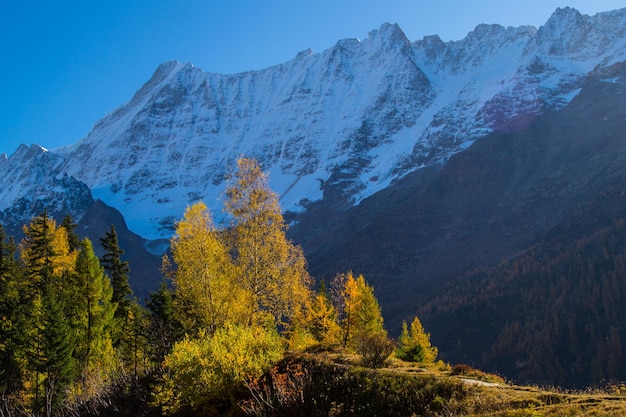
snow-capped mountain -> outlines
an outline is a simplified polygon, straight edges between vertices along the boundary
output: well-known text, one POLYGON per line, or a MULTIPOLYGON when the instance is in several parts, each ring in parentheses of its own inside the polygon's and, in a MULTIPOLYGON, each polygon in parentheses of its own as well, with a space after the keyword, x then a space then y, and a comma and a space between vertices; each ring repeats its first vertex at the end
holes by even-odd
POLYGON ((70 214, 74 217, 79 218, 93 201, 90 190, 84 183, 65 173, 58 175, 57 166, 64 162, 63 158, 36 145, 30 146, 21 145, 9 160, 4 156, 0 157, 0 169, 4 180, 2 190, 0 194, 0 222, 6 226, 10 226, 14 229, 18 229, 31 218, 43 212, 44 208, 51 213, 70 214), (12 162, 19 161, 19 165, 12 162))
POLYGON ((270 174, 270 186, 280 194, 283 210, 304 212, 309 203, 325 198, 336 199, 337 204, 354 205, 417 169, 444 162, 490 132, 519 130, 542 112, 564 108, 580 90, 587 76, 626 60, 626 8, 587 17, 572 8, 558 9, 544 26, 514 28, 482 24, 460 41, 444 42, 435 35, 411 43, 397 25, 385 24, 362 40, 346 38, 324 52, 302 51, 291 61, 259 71, 230 75, 207 73, 189 63, 165 62, 130 101, 96 123, 89 135, 70 147, 47 151, 35 146, 20 148, 14 155, 0 157, 0 173, 6 184, 0 191, 0 210, 13 212, 28 199, 44 199, 48 187, 57 200, 64 198, 57 192, 64 178, 84 183, 95 197, 120 210, 133 231, 150 240, 171 236, 173 222, 181 217, 186 206, 203 199, 219 219, 221 211, 220 195, 237 158, 243 155, 257 158, 270 174))

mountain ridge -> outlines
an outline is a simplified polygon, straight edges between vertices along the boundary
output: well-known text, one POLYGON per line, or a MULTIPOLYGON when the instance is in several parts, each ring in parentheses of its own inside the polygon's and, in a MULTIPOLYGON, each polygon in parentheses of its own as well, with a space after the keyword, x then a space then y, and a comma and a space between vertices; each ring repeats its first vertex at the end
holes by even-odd
MULTIPOLYGON (((48 152, 59 157, 51 170, 57 176, 66 174, 87 185, 95 197, 123 212, 132 230, 150 240, 170 237, 174 221, 181 216, 185 206, 203 198, 220 218, 219 197, 234 161, 241 155, 256 157, 270 174, 271 185, 281 196, 281 203, 286 211, 303 212, 311 202, 330 197, 348 208, 414 170, 443 162, 492 130, 510 129, 514 120, 518 130, 542 112, 564 107, 578 92, 586 75, 597 66, 607 66, 622 57, 626 49, 622 31, 612 29, 616 22, 626 22, 626 9, 586 17, 572 8, 558 9, 542 27, 505 28, 498 25, 479 25, 461 41, 443 42, 434 35, 411 43, 398 25, 385 23, 363 40, 345 38, 321 53, 304 52, 287 62, 260 70, 228 75, 204 72, 189 63, 164 62, 130 100, 96 123, 90 133, 76 144, 48 152)), ((7 179, 16 175, 15 166, 26 166, 15 153, 0 163, 0 169, 7 179)), ((17 199, 16 194, 4 189, 0 194, 0 209, 7 210, 17 199)), ((15 183, 15 187, 29 188, 27 184, 15 183)))

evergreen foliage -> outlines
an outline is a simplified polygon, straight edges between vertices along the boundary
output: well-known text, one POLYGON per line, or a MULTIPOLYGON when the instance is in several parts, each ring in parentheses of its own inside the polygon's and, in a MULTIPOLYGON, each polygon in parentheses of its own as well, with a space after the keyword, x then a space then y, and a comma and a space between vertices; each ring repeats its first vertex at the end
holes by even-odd
POLYGON ((119 246, 117 234, 114 225, 111 225, 110 231, 105 233, 105 237, 101 238, 100 242, 105 251, 101 260, 101 264, 109 275, 111 279, 113 291, 112 301, 117 307, 115 311, 115 317, 124 319, 127 315, 130 308, 132 292, 129 282, 128 275, 130 271, 129 261, 122 261, 122 256, 125 252, 119 246))
POLYGON ((0 345, 0 382, 3 394, 2 410, 19 410, 30 415, 61 415, 70 402, 86 395, 95 395, 106 389, 117 365, 111 341, 114 306, 111 302, 112 291, 109 278, 104 274, 90 241, 86 239, 76 245, 71 218, 66 217, 63 225, 59 226, 44 212, 24 227, 24 237, 20 245, 20 263, 15 258, 15 243, 5 239, 4 230, 0 229, 0 331, 2 338, 0 345))
POLYGON ((115 325, 114 318, 115 306, 112 302, 113 291, 110 281, 94 252, 91 241, 86 238, 80 243, 81 250, 77 258, 72 284, 74 297, 72 301, 72 306, 75 311, 72 315, 78 320, 75 324, 77 335, 81 340, 76 356, 81 364, 84 373, 91 375, 98 374, 100 378, 106 380, 106 375, 110 373, 114 366, 114 356, 112 341, 112 332, 115 325))
POLYGON ((413 320, 409 332, 406 320, 402 324, 402 332, 398 340, 398 347, 396 351, 396 356, 400 359, 411 362, 422 362, 431 363, 435 361, 438 353, 438 349, 432 346, 430 340, 430 334, 426 333, 419 319, 416 316, 413 320))
POLYGON ((67 238, 69 247, 71 251, 79 249, 80 240, 79 236, 75 232, 77 225, 70 214, 69 214, 64 217, 60 226, 66 230, 67 238))
POLYGON ((10 395, 14 393, 20 388, 19 383, 22 377, 22 370, 20 364, 20 356, 22 348, 22 336, 20 331, 23 323, 23 311, 20 307, 20 290, 19 285, 22 280, 20 276, 22 272, 16 259, 16 246, 12 238, 7 238, 4 228, 0 224, 0 391, 10 395))
POLYGON ((183 339, 184 335, 184 330, 182 325, 176 317, 176 312, 174 300, 174 292, 164 280, 155 292, 151 292, 146 304, 150 314, 149 320, 148 339, 152 349, 152 354, 156 363, 162 363, 166 355, 170 353, 175 342, 183 339))
POLYGON ((610 226, 575 239, 553 239, 542 241, 515 257, 492 267, 470 271, 451 284, 419 310, 421 316, 437 329, 437 345, 446 351, 446 359, 464 363, 467 357, 482 358, 476 365, 487 370, 497 370, 518 382, 531 381, 571 388, 602 384, 606 381, 622 380, 626 374, 626 336, 622 330, 626 295, 626 222, 622 219, 615 219, 610 226))

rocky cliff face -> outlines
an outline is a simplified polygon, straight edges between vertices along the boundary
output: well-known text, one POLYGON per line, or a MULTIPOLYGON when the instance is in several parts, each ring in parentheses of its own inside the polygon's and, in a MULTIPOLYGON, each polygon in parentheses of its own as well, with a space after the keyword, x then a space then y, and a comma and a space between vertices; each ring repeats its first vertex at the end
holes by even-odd
POLYGON ((31 218, 46 210, 50 213, 62 215, 69 214, 79 220, 93 201, 89 187, 66 173, 59 173, 57 169, 58 165, 64 162, 63 158, 36 145, 28 147, 23 145, 8 159, 0 159, 0 169, 3 173, 3 190, 0 199, 0 222, 13 234, 20 234, 21 226, 31 218))
MULTIPOLYGON (((626 9, 589 17, 568 8, 558 9, 543 27, 506 28, 496 25, 480 25, 463 40, 445 43, 433 36, 411 43, 397 25, 384 24, 363 40, 347 39, 318 54, 305 50, 289 62, 258 71, 232 75, 206 73, 190 64, 164 62, 130 101, 96 123, 89 135, 70 147, 38 154, 21 148, 9 158, 0 158, 0 173, 9 185, 0 190, 0 209, 19 215, 22 207, 37 207, 36 201, 59 204, 59 211, 71 207, 80 216, 77 202, 63 203, 58 181, 72 181, 86 185, 93 195, 122 212, 132 230, 148 239, 169 238, 174 220, 180 218, 186 206, 202 199, 210 205, 218 218, 221 214, 220 193, 237 158, 243 155, 257 158, 270 173, 271 187, 279 193, 284 210, 303 213, 311 202, 332 198, 338 208, 356 204, 413 171, 444 162, 489 132, 520 130, 540 114, 562 108, 578 93, 588 74, 624 60, 626 9)), ((33 213, 24 209, 25 218, 33 213)))

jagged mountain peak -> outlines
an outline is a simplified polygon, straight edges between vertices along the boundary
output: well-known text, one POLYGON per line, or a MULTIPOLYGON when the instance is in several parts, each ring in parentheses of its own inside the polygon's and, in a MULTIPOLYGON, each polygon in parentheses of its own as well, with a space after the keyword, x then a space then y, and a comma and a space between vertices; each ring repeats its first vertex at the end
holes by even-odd
POLYGON ((549 18, 545 26, 551 26, 564 25, 569 26, 570 22, 576 23, 582 21, 583 16, 578 10, 574 8, 569 6, 563 7, 557 7, 556 9, 549 18))
MULTIPOLYGON (((624 14, 575 18, 574 10, 558 11, 540 30, 527 26, 517 28, 480 24, 461 41, 444 42, 436 35, 411 43, 397 24, 384 23, 363 40, 345 39, 319 54, 306 49, 290 61, 263 69, 236 74, 217 74, 204 71, 190 63, 164 62, 129 101, 96 123, 90 133, 75 145, 54 151, 53 175, 68 174, 88 185, 96 197, 124 213, 132 230, 147 238, 169 237, 173 221, 181 216, 186 206, 202 198, 210 205, 214 213, 221 213, 219 198, 230 170, 241 155, 257 158, 270 175, 270 185, 279 193, 284 210, 303 212, 312 201, 328 198, 350 205, 358 202, 418 168, 444 162, 449 156, 466 148, 476 139, 519 118, 564 106, 577 93, 586 75, 594 67, 625 51, 625 43, 613 26, 624 14), (581 43, 586 55, 584 65, 570 65, 569 58, 580 61, 581 53, 572 43, 581 43), (602 54, 597 54, 597 41, 602 40, 602 54), (556 46, 559 60, 550 51, 556 46), (561 32, 562 27, 579 29, 561 32)), ((0 210, 13 199, 2 192, 0 210)), ((29 155, 19 151, 20 158, 29 159, 29 155)))
POLYGON ((376 30, 370 31, 367 38, 367 41, 375 43, 384 43, 388 45, 394 45, 394 44, 403 46, 410 43, 404 32, 402 30, 397 23, 392 24, 392 23, 385 22, 376 30))
POLYGON ((548 20, 545 25, 541 26, 528 49, 529 52, 558 59, 562 58, 577 61, 586 61, 604 53, 612 48, 612 43, 615 39, 614 33, 617 29, 623 35, 623 29, 626 23, 623 13, 621 21, 614 19, 609 23, 605 19, 610 15, 616 16, 613 12, 600 13, 593 17, 581 14, 578 10, 568 7, 557 9, 548 20))
POLYGON ((40 154, 47 153, 49 150, 37 144, 31 144, 30 146, 25 144, 21 144, 18 148, 14 154, 16 159, 20 159, 25 157, 28 158, 40 154))

